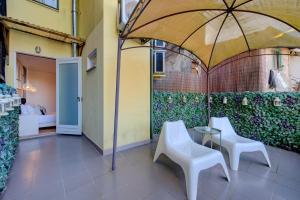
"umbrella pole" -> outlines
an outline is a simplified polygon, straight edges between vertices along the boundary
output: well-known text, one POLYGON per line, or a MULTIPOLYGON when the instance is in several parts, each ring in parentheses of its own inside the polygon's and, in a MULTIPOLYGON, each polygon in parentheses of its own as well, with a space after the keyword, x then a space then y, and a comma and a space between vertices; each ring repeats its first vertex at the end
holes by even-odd
POLYGON ((208 110, 207 111, 208 121, 209 123, 210 115, 210 94, 209 79, 209 71, 207 71, 207 106, 208 110))
POLYGON ((114 123, 114 129, 113 142, 113 146, 112 165, 112 170, 113 172, 116 168, 116 165, 115 160, 117 144, 118 128, 119 102, 120 83, 120 74, 121 68, 120 70, 121 64, 121 55, 122 41, 123 41, 119 35, 118 40, 118 46, 117 61, 116 80, 116 89, 115 100, 115 104, 114 123))

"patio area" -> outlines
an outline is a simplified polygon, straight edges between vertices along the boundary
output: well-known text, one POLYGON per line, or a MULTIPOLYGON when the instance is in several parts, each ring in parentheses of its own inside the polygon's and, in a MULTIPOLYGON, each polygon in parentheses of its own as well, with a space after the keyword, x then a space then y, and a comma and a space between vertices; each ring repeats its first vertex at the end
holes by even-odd
MULTIPOLYGON (((2 200, 80 200, 100 200, 104 199, 111 200, 151 200, 158 199, 167 200, 176 199, 181 200, 186 199, 186 193, 184 175, 180 167, 171 161, 165 156, 161 156, 156 164, 152 162, 156 144, 154 143, 129 150, 117 154, 117 170, 111 173, 111 156, 103 157, 97 152, 93 145, 83 137, 51 136, 44 138, 22 141, 20 143, 8 183, 8 187, 2 200)), ((198 193, 198 199, 241 199, 248 200, 252 199, 273 200, 285 199, 296 200, 300 198, 300 154, 266 146, 272 163, 272 169, 268 168, 262 155, 258 153, 242 154, 240 164, 239 171, 235 172, 230 170, 231 182, 226 181, 221 167, 217 166, 201 172, 199 176, 198 193)), ((226 161, 228 166, 228 155, 223 152, 226 161)), ((192 137, 200 140, 192 132, 192 137)))

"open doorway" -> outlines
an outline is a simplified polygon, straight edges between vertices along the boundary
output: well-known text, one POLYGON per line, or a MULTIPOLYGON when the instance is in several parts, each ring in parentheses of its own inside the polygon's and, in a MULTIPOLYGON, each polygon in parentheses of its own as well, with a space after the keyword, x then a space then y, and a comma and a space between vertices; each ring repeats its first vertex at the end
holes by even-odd
POLYGON ((20 53, 16 53, 16 85, 18 92, 22 97, 21 113, 20 118, 20 137, 23 138, 42 136, 52 134, 56 134, 56 60, 51 58, 41 57, 20 53))

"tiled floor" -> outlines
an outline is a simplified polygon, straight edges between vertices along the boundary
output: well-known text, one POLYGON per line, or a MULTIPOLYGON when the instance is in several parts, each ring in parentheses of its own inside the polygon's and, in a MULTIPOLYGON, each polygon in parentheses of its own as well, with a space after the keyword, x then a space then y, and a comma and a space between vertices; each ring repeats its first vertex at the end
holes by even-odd
MULTIPOLYGON (((92 145, 85 139, 81 137, 63 136, 52 136, 21 142, 8 184, 7 190, 3 197, 4 200, 104 200, 113 200, 184 200, 186 191, 183 173, 179 167, 164 156, 161 156, 158 163, 153 163, 152 159, 155 145, 150 144, 120 153, 117 160, 118 167, 115 172, 111 172, 110 168, 111 156, 101 157, 92 145)), ((300 155, 275 148, 267 147, 273 165, 271 169, 265 166, 263 156, 257 153, 247 154, 242 154, 239 171, 237 172, 230 171, 231 179, 230 184, 225 180, 222 170, 218 166, 201 172, 199 177, 198 192, 198 199, 209 200, 213 199, 264 200, 272 199, 277 200, 281 199, 300 200, 300 155)), ((224 158, 228 161, 226 153, 224 158)))

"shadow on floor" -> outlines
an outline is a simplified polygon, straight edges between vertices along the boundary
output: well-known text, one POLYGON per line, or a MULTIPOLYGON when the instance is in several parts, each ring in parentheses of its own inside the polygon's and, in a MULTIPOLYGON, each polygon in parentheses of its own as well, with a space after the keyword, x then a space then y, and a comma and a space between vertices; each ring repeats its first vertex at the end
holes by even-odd
MULTIPOLYGON (((3 200, 100 200, 171 200, 181 200, 186 199, 186 193, 184 176, 181 168, 165 156, 161 156, 156 164, 152 162, 156 144, 153 143, 118 153, 117 158, 117 171, 111 172, 111 156, 102 157, 96 150, 84 137, 60 136, 53 136, 31 140, 21 141, 18 150, 8 183, 8 187, 3 196, 3 200)), ((271 147, 267 147, 272 164, 272 169, 266 167, 263 156, 258 153, 242 154, 238 173, 230 170, 231 182, 226 181, 221 167, 217 166, 201 172, 199 176, 198 191, 198 199, 211 200, 221 199, 266 200, 271 199, 275 200, 280 199, 299 200, 300 194, 300 155, 295 153, 271 147)), ((228 165, 228 154, 223 152, 225 159, 228 165)), ((195 138, 196 142, 202 138, 195 138)))

